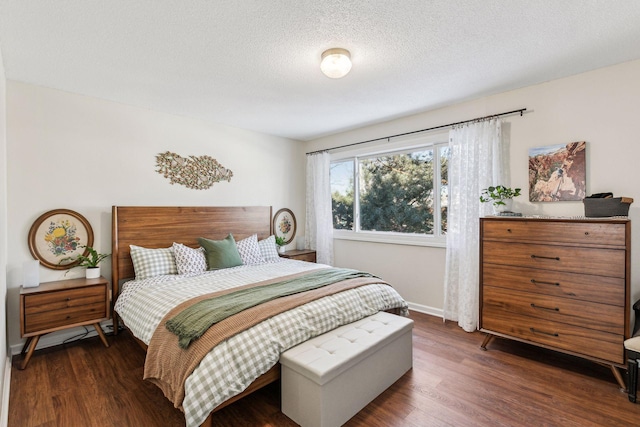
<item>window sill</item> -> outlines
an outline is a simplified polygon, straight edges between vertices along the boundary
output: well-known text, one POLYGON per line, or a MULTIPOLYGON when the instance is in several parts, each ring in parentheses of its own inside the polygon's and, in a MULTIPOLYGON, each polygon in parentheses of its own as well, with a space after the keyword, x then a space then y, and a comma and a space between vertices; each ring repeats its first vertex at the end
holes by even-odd
POLYGON ((402 245, 414 246, 433 247, 446 248, 446 237, 417 236, 411 235, 393 234, 370 232, 356 232, 340 230, 333 230, 333 239, 380 243, 402 245))

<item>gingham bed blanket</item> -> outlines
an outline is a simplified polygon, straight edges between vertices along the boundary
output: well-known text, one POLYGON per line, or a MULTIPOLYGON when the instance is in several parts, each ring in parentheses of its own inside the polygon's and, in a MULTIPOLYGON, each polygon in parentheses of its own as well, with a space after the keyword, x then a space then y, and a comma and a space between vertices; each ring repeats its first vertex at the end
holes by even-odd
MULTIPOLYGON (((371 284, 322 298, 272 317, 222 342, 209 352, 185 382, 185 395, 182 405, 187 426, 199 426, 216 406, 245 390, 253 381, 266 372, 277 363, 282 352, 302 342, 340 326, 360 319, 382 310, 399 309, 403 314, 408 315, 407 304, 392 287, 380 284, 371 284)), ((281 262, 231 268, 198 275, 163 276, 127 283, 114 308, 134 335, 147 344, 162 319, 172 308, 189 299, 209 293, 328 266, 283 259, 281 262)))

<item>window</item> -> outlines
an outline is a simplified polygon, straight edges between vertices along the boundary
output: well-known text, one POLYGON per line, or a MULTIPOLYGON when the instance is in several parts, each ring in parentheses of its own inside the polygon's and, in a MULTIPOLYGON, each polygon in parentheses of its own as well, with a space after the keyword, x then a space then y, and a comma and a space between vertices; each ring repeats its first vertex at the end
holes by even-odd
POLYGON ((448 182, 448 170, 449 148, 446 143, 439 142, 369 154, 364 151, 346 158, 334 158, 331 164, 331 184, 334 237, 351 239, 413 244, 443 244, 447 228, 448 182))

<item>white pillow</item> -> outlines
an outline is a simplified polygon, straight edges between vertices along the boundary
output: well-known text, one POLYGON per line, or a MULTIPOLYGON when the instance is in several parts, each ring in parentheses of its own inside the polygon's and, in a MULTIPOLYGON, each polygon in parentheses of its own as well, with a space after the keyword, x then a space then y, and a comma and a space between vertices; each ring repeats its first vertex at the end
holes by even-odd
POLYGON ((136 281, 160 275, 177 274, 177 270, 173 253, 172 248, 164 248, 152 249, 130 245, 130 253, 134 269, 136 281))
POLYGON ((259 248, 262 255, 265 261, 266 262, 281 261, 276 248, 275 237, 276 236, 272 235, 258 242, 259 248))
POLYGON ((172 247, 174 252, 176 265, 178 274, 201 273, 207 270, 207 264, 204 250, 202 247, 195 249, 179 243, 174 242, 172 247))
POLYGON ((257 234, 251 236, 236 242, 236 245, 241 258, 244 265, 250 265, 264 263, 265 259, 261 253, 260 248, 258 243, 257 234))

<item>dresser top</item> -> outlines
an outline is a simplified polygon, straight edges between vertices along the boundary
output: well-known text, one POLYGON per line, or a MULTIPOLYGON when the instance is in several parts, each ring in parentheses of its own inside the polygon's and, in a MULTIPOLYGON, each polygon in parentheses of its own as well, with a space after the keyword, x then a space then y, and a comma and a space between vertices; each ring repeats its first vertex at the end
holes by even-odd
POLYGON ((621 216, 611 217, 591 217, 575 216, 571 217, 549 216, 536 215, 528 216, 490 216, 482 217, 483 220, 496 220, 519 221, 543 221, 566 222, 575 222, 598 223, 625 223, 630 222, 630 218, 621 216))

